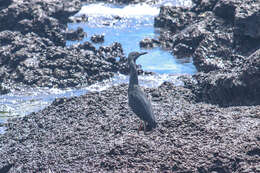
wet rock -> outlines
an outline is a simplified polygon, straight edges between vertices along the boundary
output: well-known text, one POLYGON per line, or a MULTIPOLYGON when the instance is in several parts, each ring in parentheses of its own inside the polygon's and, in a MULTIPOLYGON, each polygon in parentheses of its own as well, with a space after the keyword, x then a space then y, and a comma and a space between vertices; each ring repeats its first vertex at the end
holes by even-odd
POLYGON ((65 45, 65 40, 63 34, 63 32, 66 27, 65 23, 68 21, 68 17, 76 13, 80 8, 80 1, 76 0, 68 1, 64 1, 60 2, 56 0, 48 1, 35 1, 31 2, 31 1, 24 0, 22 1, 14 1, 10 4, 8 8, 4 8, 0 10, 0 21, 1 25, 0 27, 0 31, 5 30, 19 31, 25 34, 30 33, 28 32, 33 32, 42 37, 47 38, 52 41, 57 45, 65 45))
POLYGON ((94 43, 100 43, 104 42, 104 35, 94 35, 92 36, 91 37, 91 41, 94 43))
POLYGON ((0 83, 0 95, 6 94, 10 92, 10 90, 4 86, 3 87, 2 83, 0 83))
POLYGON ((88 15, 87 17, 84 13, 83 15, 77 16, 71 16, 69 19, 69 23, 84 23, 88 22, 88 15))
POLYGON ((236 13, 236 9, 240 4, 241 2, 242 4, 242 1, 234 0, 219 0, 216 4, 213 10, 213 11, 216 15, 225 19, 226 20, 234 21, 235 13, 236 13))
POLYGON ((93 46, 90 42, 87 41, 85 42, 84 43, 79 45, 78 47, 85 50, 89 50, 91 52, 96 52, 97 51, 95 47, 94 48, 94 44, 93 46))
POLYGON ((173 54, 178 58, 182 58, 189 57, 192 53, 193 52, 192 47, 190 47, 187 45, 180 43, 176 45, 173 50, 173 54))
POLYGON ((12 3, 12 0, 0 0, 0 8, 6 7, 12 3))
POLYGON ((104 58, 113 58, 120 57, 124 56, 123 51, 123 49, 121 44, 117 42, 114 43, 109 46, 100 46, 100 48, 98 50, 99 55, 104 58))
POLYGON ((56 0, 52 0, 47 2, 37 1, 30 1, 25 0, 21 1, 14 1, 8 8, 4 7, 0 9, 0 42, 1 46, 0 51, 0 71, 1 83, 8 89, 14 87, 19 83, 23 85, 46 87, 57 87, 64 88, 92 84, 98 81, 110 78, 117 72, 126 72, 127 66, 126 59, 123 54, 122 46, 116 43, 108 47, 102 48, 98 51, 90 42, 86 42, 68 47, 65 47, 66 37, 70 39, 78 39, 82 38, 84 34, 82 29, 78 29, 74 32, 66 32, 66 24, 69 20, 68 17, 76 13, 80 8, 80 1, 76 0, 57 3, 56 0), (119 62, 116 58, 119 57, 119 62))
POLYGON ((164 29, 160 31, 160 38, 159 36, 160 45, 164 48, 172 50, 174 49, 174 47, 180 43, 184 44, 188 46, 193 50, 190 51, 191 55, 195 50, 199 44, 200 42, 208 33, 207 29, 200 26, 204 26, 206 22, 203 22, 203 18, 205 20, 210 16, 212 16, 211 12, 210 14, 205 13, 198 15, 188 9, 179 7, 161 7, 159 17, 158 15, 155 19, 155 26, 156 26, 164 29), (168 23, 172 23, 172 25, 170 24, 168 23))
POLYGON ((197 88, 193 90, 198 93, 195 95, 200 96, 200 100, 207 102, 220 105, 221 106, 244 105, 260 105, 260 88, 259 84, 260 78, 259 79, 260 69, 260 63, 259 59, 260 55, 260 50, 258 50, 246 59, 244 57, 243 61, 239 60, 241 63, 231 69, 227 70, 220 70, 208 73, 209 74, 201 73, 194 75, 198 83, 195 86, 197 85, 197 88))
POLYGON ((166 81, 157 89, 145 89, 146 94, 151 95, 152 103, 159 126, 149 134, 145 135, 141 132, 137 134, 139 119, 127 106, 127 85, 125 84, 110 88, 104 91, 91 93, 78 97, 56 100, 52 105, 37 113, 33 113, 25 117, 12 119, 5 125, 7 128, 5 134, 0 135, 0 154, 2 158, 0 162, 0 168, 13 164, 9 171, 11 173, 21 169, 25 172, 60 172, 83 172, 88 171, 95 172, 99 171, 104 172, 110 171, 117 172, 127 171, 132 172, 180 171, 203 172, 254 172, 258 169, 259 153, 258 139, 260 132, 259 122, 260 118, 256 114, 260 111, 260 106, 251 106, 220 108, 211 104, 197 103, 191 90, 176 86, 166 81))
POLYGON ((226 69, 230 67, 231 61, 231 57, 233 53, 233 36, 232 32, 228 32, 228 28, 225 29, 227 29, 224 33, 224 29, 223 31, 219 31, 218 34, 212 36, 212 35, 207 36, 203 41, 202 40, 194 53, 193 57, 194 63, 194 64, 200 72, 201 71, 207 72, 220 69, 226 69))
POLYGON ((237 8, 236 7, 235 22, 235 34, 237 35, 241 35, 248 36, 252 38, 256 38, 260 39, 260 13, 259 15, 260 7, 260 3, 256 1, 246 0, 237 8))
POLYGON ((139 44, 140 48, 146 48, 147 49, 157 47, 161 44, 160 43, 158 40, 150 38, 146 38, 142 40, 141 40, 139 44))
POLYGON ((179 56, 188 56, 193 57, 194 64, 200 73, 194 75, 195 82, 186 82, 185 86, 191 89, 200 100, 208 103, 217 104, 221 106, 240 105, 255 105, 259 104, 258 93, 258 84, 252 82, 252 85, 249 81, 260 81, 257 75, 258 63, 252 63, 250 59, 258 62, 253 57, 258 56, 258 52, 260 40, 257 34, 258 24, 258 5, 254 0, 242 1, 233 0, 231 1, 222 0, 216 1, 194 1, 196 5, 191 10, 178 10, 174 7, 161 7, 161 12, 157 18, 162 18, 160 26, 165 30, 160 32, 159 40, 162 46, 167 48, 179 56), (180 21, 181 18, 185 20, 177 23, 184 25, 178 31, 174 25, 168 28, 164 26, 171 21, 180 21), (193 11, 193 20, 181 16, 186 16, 193 11), (176 19, 173 17, 176 12, 176 19), (188 14, 182 14, 188 12, 188 14))
POLYGON ((167 6, 163 6, 160 8, 160 12, 158 16, 156 18, 155 16, 154 25, 155 27, 159 27, 162 28, 167 29, 173 33, 177 33, 179 31, 183 29, 188 25, 194 22, 195 18, 196 18, 196 14, 192 12, 188 11, 188 9, 180 7, 173 7, 167 6))
POLYGON ((191 10, 197 13, 201 13, 207 11, 212 11, 214 7, 219 0, 192 0, 194 4, 195 4, 191 10))
POLYGON ((12 168, 13 164, 8 164, 6 165, 5 165, 0 168, 0 172, 3 173, 8 173, 11 168, 12 168))
POLYGON ((77 30, 69 30, 65 33, 66 37, 66 40, 82 40, 86 35, 86 34, 83 29, 84 28, 78 27, 77 30))
POLYGON ((58 87, 62 88, 67 87, 72 87, 91 84, 109 78, 113 76, 113 72, 118 72, 126 68, 126 63, 122 64, 116 61, 112 61, 107 58, 111 58, 124 55, 121 45, 119 43, 115 43, 105 51, 97 51, 91 43, 86 42, 81 45, 77 45, 67 48, 65 47, 55 46, 50 40, 39 37, 33 33, 29 33, 25 35, 18 32, 4 31, 0 33, 0 43, 3 45, 0 50, 1 59, 0 64, 1 69, 0 73, 2 81, 5 85, 11 87, 18 83, 32 86, 51 87, 58 87))

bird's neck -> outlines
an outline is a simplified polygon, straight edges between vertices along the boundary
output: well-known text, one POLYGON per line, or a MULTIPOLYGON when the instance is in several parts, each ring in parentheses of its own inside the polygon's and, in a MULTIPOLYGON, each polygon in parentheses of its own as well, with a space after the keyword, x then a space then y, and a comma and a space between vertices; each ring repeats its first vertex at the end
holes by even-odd
POLYGON ((129 87, 134 87, 134 85, 138 85, 138 75, 135 62, 131 62, 130 65, 130 76, 129 83, 129 87))

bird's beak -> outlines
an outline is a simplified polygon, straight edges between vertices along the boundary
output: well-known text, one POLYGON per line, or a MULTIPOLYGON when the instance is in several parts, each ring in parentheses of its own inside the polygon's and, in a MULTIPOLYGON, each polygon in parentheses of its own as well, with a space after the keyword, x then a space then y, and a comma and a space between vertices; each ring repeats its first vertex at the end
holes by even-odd
POLYGON ((143 52, 139 53, 140 54, 136 57, 135 61, 136 60, 141 56, 147 54, 149 52, 143 52))
POLYGON ((139 56, 149 53, 147 52, 143 52, 139 53, 139 56))

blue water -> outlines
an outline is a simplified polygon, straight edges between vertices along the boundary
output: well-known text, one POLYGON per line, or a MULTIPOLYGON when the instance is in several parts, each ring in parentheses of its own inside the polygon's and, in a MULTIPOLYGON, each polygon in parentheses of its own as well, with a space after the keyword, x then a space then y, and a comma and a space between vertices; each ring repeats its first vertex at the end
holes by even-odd
POLYGON ((91 27, 86 23, 82 23, 78 24, 69 24, 68 27, 70 29, 75 29, 78 27, 82 27, 88 36, 82 40, 78 42, 79 41, 67 41, 67 46, 77 43, 82 43, 86 41, 90 41, 90 37, 95 34, 102 34, 106 37, 104 43, 100 44, 94 44, 97 48, 100 46, 106 46, 110 45, 114 42, 118 42, 122 44, 123 50, 126 56, 130 51, 144 51, 149 52, 137 60, 137 64, 141 64, 143 69, 147 71, 151 71, 156 72, 161 74, 165 73, 170 74, 179 74, 183 73, 188 74, 192 74, 196 73, 196 69, 192 62, 191 58, 186 58, 188 62, 184 63, 175 58, 169 51, 164 50, 160 48, 148 49, 141 49, 139 46, 139 42, 145 38, 156 38, 159 34, 154 30, 153 25, 145 25, 141 27, 129 27, 117 28, 106 26, 101 28, 91 27))
MULTIPOLYGON (((79 41, 67 41, 67 46, 78 43, 82 43, 86 41, 90 41, 90 37, 95 34, 100 35, 104 35, 105 39, 104 43, 98 44, 94 44, 97 49, 101 46, 108 46, 115 42, 121 43, 125 55, 128 55, 129 52, 136 51, 146 51, 149 53, 137 59, 137 63, 142 65, 143 69, 148 71, 152 71, 161 74, 167 73, 168 74, 192 74, 196 73, 196 69, 192 62, 191 58, 188 57, 183 60, 179 60, 174 57, 169 51, 158 48, 146 50, 139 47, 139 42, 145 38, 156 38, 160 37, 158 31, 154 29, 154 17, 159 14, 159 9, 158 5, 151 6, 147 5, 134 5, 122 6, 110 5, 102 3, 98 3, 84 6, 80 12, 74 16, 76 17, 82 15, 88 16, 88 22, 82 23, 72 23, 68 24, 68 29, 72 29, 75 30, 79 27, 83 28, 87 35, 83 40, 79 41), (114 17, 121 18, 118 20, 114 17)), ((167 3, 172 2, 175 6, 177 3, 177 1, 166 1, 167 3)))

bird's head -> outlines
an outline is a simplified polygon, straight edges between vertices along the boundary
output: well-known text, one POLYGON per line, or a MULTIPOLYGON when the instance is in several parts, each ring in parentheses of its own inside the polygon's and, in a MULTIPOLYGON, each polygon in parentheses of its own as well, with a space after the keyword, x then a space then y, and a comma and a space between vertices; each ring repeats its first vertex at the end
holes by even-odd
POLYGON ((147 54, 147 52, 140 52, 142 53, 136 52, 131 52, 130 54, 129 52, 128 59, 128 64, 130 64, 130 62, 134 61, 132 62, 136 62, 137 59, 142 55, 147 54))

